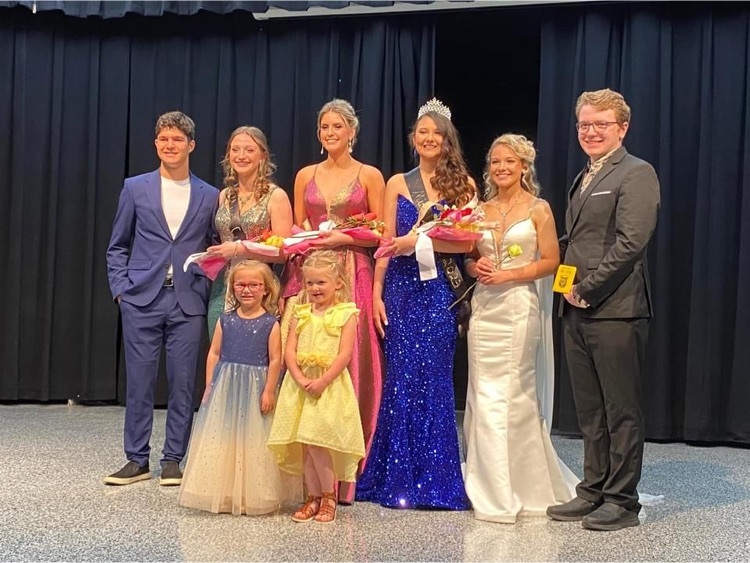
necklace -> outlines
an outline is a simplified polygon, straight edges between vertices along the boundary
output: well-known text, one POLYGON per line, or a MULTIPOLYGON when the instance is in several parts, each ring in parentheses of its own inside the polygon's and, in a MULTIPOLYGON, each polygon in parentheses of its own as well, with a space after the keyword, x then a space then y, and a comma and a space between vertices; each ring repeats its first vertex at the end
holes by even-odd
POLYGON ((237 197, 240 204, 241 205, 245 205, 251 201, 255 198, 255 194, 251 192, 248 196, 243 196, 238 193, 237 197))
POLYGON ((495 200, 492 202, 496 207, 499 214, 501 215, 502 219, 500 231, 504 234, 505 232, 506 222, 507 216, 514 207, 519 200, 521 195, 520 190, 510 203, 509 207, 504 211, 499 208, 499 202, 495 200))

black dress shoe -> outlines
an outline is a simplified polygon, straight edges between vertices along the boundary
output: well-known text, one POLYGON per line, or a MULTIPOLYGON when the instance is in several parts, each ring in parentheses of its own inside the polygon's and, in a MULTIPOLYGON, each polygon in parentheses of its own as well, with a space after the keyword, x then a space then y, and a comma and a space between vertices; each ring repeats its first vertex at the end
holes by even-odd
POLYGON ((601 503, 593 503, 579 497, 576 497, 564 504, 549 506, 546 511, 547 515, 554 520, 563 521, 579 521, 585 516, 597 510, 601 503))
POLYGON ((638 512, 625 509, 621 506, 612 503, 606 502, 596 510, 590 514, 582 518, 582 527, 587 529, 603 531, 615 531, 628 527, 639 526, 639 521, 638 512))
POLYGON ((165 461, 162 467, 161 475, 159 483, 162 486, 177 486, 181 484, 183 475, 177 462, 173 461, 165 461))
POLYGON ((128 485, 143 480, 149 479, 151 476, 148 466, 143 467, 138 465, 135 461, 130 461, 118 471, 104 478, 104 483, 110 485, 128 485))

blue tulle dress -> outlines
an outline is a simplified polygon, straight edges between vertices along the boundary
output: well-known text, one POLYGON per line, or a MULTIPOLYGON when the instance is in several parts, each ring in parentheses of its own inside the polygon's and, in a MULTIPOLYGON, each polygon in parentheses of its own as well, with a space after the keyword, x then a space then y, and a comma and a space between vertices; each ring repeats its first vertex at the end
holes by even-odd
MULTIPOLYGON (((374 440, 365 469, 357 485, 356 500, 377 502, 386 507, 464 510, 470 508, 462 479, 455 414, 453 382, 453 359, 457 336, 457 322, 455 312, 447 309, 456 299, 442 269, 438 267, 438 279, 420 282, 417 259, 412 255, 390 258, 384 284, 384 300, 388 322, 385 339, 386 372, 382 398, 374 440)), ((402 196, 397 197, 397 232, 399 236, 406 234, 418 219, 415 204, 402 196)))

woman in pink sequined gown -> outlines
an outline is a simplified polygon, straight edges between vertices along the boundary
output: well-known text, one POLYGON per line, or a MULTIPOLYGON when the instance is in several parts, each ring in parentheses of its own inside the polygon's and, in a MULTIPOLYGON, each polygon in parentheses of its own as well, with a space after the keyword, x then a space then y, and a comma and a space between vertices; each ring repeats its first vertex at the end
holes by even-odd
MULTIPOLYGON (((350 103, 344 100, 334 99, 323 106, 318 115, 318 136, 322 146, 321 152, 327 152, 326 160, 318 164, 306 166, 296 175, 294 193, 294 216, 296 224, 306 229, 316 230, 324 220, 339 222, 354 214, 372 212, 381 217, 384 181, 381 171, 371 166, 362 164, 352 157, 351 150, 356 141, 359 124, 355 112, 350 103)), ((370 247, 375 246, 372 242, 356 241, 349 236, 333 230, 317 247, 340 250, 346 263, 349 284, 356 304, 360 310, 359 323, 352 362, 349 367, 359 404, 367 452, 375 430, 382 388, 382 349, 373 322, 372 307, 373 261, 370 247)), ((339 500, 344 503, 354 502, 354 483, 340 483, 339 500)), ((284 297, 295 295, 301 288, 297 276, 290 276, 284 291, 284 297)), ((363 470, 367 457, 359 466, 358 476, 363 470)))

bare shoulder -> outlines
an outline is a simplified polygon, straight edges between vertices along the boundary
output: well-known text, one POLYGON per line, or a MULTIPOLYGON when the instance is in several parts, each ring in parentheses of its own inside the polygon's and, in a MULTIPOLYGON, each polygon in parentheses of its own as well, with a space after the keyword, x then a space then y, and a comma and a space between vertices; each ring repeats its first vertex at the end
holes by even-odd
POLYGON ((392 176, 388 181, 386 185, 386 194, 394 197, 399 194, 405 194, 408 190, 403 172, 392 176))
POLYGON ((271 192, 269 200, 271 204, 289 202, 289 197, 285 190, 279 186, 274 184, 271 188, 271 192))
POLYGON ((310 181, 314 174, 317 164, 311 164, 313 165, 308 165, 299 170, 295 178, 295 186, 299 183, 306 183, 310 181))
POLYGON ((540 198, 536 198, 532 203, 530 213, 532 218, 536 223, 540 223, 554 217, 549 203, 545 200, 540 198))
POLYGON ((384 178, 380 170, 372 165, 363 164, 360 174, 360 177, 363 183, 370 184, 376 184, 382 186, 385 182, 384 178))

